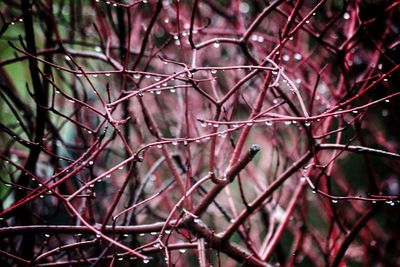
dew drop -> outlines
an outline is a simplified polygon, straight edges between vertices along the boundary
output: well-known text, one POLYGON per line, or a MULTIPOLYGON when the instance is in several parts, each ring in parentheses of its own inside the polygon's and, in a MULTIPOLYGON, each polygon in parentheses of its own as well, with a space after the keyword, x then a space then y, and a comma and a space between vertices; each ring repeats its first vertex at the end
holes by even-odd
POLYGON ((175 141, 172 141, 172 145, 174 145, 174 146, 178 145, 178 141, 177 140, 173 140, 175 141))
POLYGON ((335 199, 330 200, 333 202, 331 203, 338 203, 338 201, 339 200, 335 199))
POLYGON ((272 126, 273 125, 272 121, 267 121, 264 123, 268 126, 272 126))
POLYGON ((133 75, 134 79, 140 79, 141 75, 137 73, 133 75))
POLYGON ((88 161, 90 162, 87 164, 92 165, 95 163, 93 161, 88 161))
POLYGON ((107 77, 111 75, 111 73, 105 73, 105 77, 106 75, 107 77))
POLYGON ((215 41, 213 45, 215 48, 219 48, 220 47, 220 43, 217 41, 216 42, 215 41))
POLYGON ((286 121, 284 123, 287 125, 289 125, 293 122, 289 121, 286 121))
POLYGON ((157 144, 157 148, 160 148, 161 150, 162 146, 160 143, 158 146, 157 144))
POLYGON ((350 19, 350 14, 347 12, 346 11, 343 15, 343 18, 346 20, 350 19))
POLYGON ((68 102, 75 103, 75 101, 71 99, 68 100, 70 101, 68 102))
POLYGON ((207 123, 206 122, 202 122, 200 123, 201 127, 206 127, 207 125, 207 123))
POLYGON ((66 61, 71 61, 71 58, 67 55, 64 56, 64 57, 66 61))
POLYGON ((385 102, 388 103, 391 101, 388 99, 386 99, 385 102))
POLYGON ((287 61, 286 62, 290 60, 290 56, 286 54, 282 56, 283 61, 287 61))
POLYGON ((214 69, 212 70, 211 71, 212 74, 216 74, 217 72, 218 71, 214 69))
POLYGON ((185 249, 179 249, 179 253, 183 254, 188 250, 185 249))
POLYGON ((295 53, 294 55, 294 59, 299 61, 300 60, 302 59, 302 55, 299 53, 295 53))
POLYGON ((143 263, 146 264, 150 262, 150 259, 146 258, 147 259, 143 259, 143 263))

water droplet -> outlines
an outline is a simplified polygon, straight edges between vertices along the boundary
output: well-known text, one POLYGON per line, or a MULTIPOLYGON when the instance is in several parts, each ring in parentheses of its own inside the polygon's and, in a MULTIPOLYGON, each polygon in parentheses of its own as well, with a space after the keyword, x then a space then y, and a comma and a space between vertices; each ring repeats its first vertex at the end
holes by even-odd
POLYGON ((338 201, 339 200, 335 199, 330 200, 333 202, 331 203, 338 203, 338 201))
POLYGON ((160 89, 159 91, 158 89, 156 92, 157 95, 160 95, 161 93, 160 89))
POLYGON ((136 73, 133 75, 134 79, 140 79, 141 75, 137 73, 136 73))
POLYGON ((257 41, 258 37, 256 34, 253 34, 251 38, 252 38, 253 41, 257 41))
POLYGON ((307 127, 311 125, 311 122, 307 121, 305 122, 305 126, 307 126, 307 127))
POLYGON ((118 258, 118 261, 122 261, 124 258, 120 257, 122 258, 118 258))
POLYGON ((299 53, 295 53, 294 55, 294 59, 298 60, 298 61, 302 59, 302 55, 299 53))
POLYGON ((90 162, 87 164, 92 165, 95 163, 93 161, 88 161, 90 162))
POLYGON ((313 192, 311 193, 316 194, 316 191, 314 190, 311 191, 313 192))
POLYGON ((149 234, 153 235, 157 235, 159 233, 157 232, 152 232, 149 234))
POLYGON ((389 99, 385 99, 385 102, 388 103, 391 101, 389 99))
POLYGON ((383 81, 386 82, 389 80, 386 78, 384 78, 383 81))
POLYGON ((251 122, 247 123, 247 126, 252 126, 253 124, 254 123, 251 122))
POLYGON ((188 250, 185 249, 179 249, 179 253, 183 254, 188 250))
POLYGON ((67 55, 64 56, 64 57, 66 61, 70 61, 72 59, 67 55))
POLYGON ((194 221, 196 223, 198 223, 202 220, 199 218, 195 218, 194 221))
POLYGON ((359 112, 357 110, 353 110, 352 113, 357 114, 359 112))
POLYGON ((122 170, 125 168, 122 166, 121 166, 117 169, 122 170))
POLYGON ((97 46, 93 49, 97 52, 101 52, 102 51, 101 47, 97 46))
POLYGON ((293 122, 290 121, 285 121, 284 124, 289 125, 293 122))
POLYGON ((160 81, 161 79, 161 77, 157 76, 155 77, 154 78, 155 81, 160 81))
POLYGON ((220 47, 220 43, 217 41, 216 42, 215 41, 213 45, 215 48, 219 48, 220 47))
POLYGON ((150 262, 150 259, 149 258, 145 258, 144 260, 143 258, 143 263, 146 264, 150 262))
POLYGON ((264 123, 268 126, 272 126, 273 124, 273 122, 271 121, 267 121, 264 123))
POLYGON ((158 248, 160 248, 161 247, 160 242, 159 244, 158 242, 154 244, 153 247, 158 248))
POLYGON ((217 70, 216 69, 212 69, 211 72, 212 74, 216 74, 217 72, 217 70))
POLYGON ((44 198, 44 195, 40 195, 40 198, 44 198))
POLYGON ((346 20, 350 19, 350 14, 347 12, 346 11, 343 15, 343 18, 346 20))
POLYGON ((219 126, 219 124, 213 124, 214 129, 215 128, 218 128, 219 126))
POLYGON ((107 77, 111 75, 111 73, 105 73, 105 77, 106 75, 107 77))
POLYGON ((177 140, 173 140, 175 141, 172 141, 172 145, 174 145, 174 146, 178 145, 178 141, 177 140))
POLYGON ((286 62, 290 60, 290 56, 286 54, 282 56, 283 61, 287 61, 286 62))
POLYGON ((48 238, 50 237, 50 234, 45 234, 45 237, 48 238))
POLYGON ((305 23, 308 24, 311 22, 308 20, 307 19, 305 23))

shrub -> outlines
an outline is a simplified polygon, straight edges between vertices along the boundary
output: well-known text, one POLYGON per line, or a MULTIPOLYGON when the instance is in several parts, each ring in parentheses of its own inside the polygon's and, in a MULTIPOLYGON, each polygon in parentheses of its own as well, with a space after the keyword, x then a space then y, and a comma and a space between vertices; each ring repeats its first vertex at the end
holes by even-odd
POLYGON ((239 266, 391 266, 400 265, 399 218, 399 200, 399 110, 399 3, 388 1, 205 1, 153 0, 97 1, 5 0, 0 4, 2 23, 0 33, 1 110, 0 257, 3 266, 143 266, 239 266))

